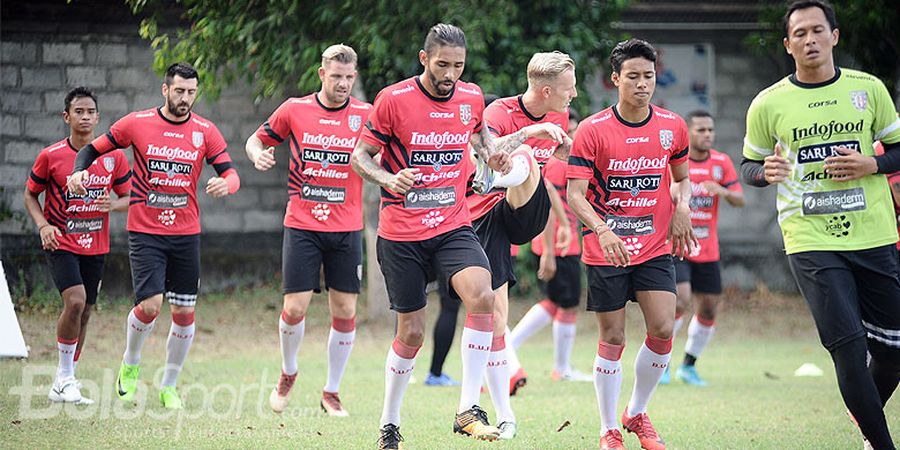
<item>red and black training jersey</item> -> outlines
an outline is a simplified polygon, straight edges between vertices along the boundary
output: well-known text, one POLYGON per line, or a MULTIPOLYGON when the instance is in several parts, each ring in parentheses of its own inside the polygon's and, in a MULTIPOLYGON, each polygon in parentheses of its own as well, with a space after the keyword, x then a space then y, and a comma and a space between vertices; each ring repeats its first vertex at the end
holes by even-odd
POLYGON ((320 102, 316 94, 311 94, 301 98, 291 98, 283 103, 255 133, 265 146, 274 146, 290 138, 290 163, 288 182, 289 199, 283 226, 310 231, 335 232, 357 231, 363 229, 362 212, 362 178, 350 167, 350 156, 355 147, 362 127, 368 119, 372 106, 350 97, 344 105, 336 108, 328 108, 320 102))
MULTIPOLYGON (((671 177, 670 166, 679 165, 687 161, 689 139, 685 122, 680 116, 658 107, 651 106, 649 116, 642 123, 630 123, 621 118, 613 106, 589 117, 579 125, 568 164, 567 179, 585 179, 589 181, 586 197, 593 209, 612 231, 622 239, 631 257, 631 264, 638 264, 671 251, 671 246, 666 244, 668 229, 674 210, 674 205, 670 192, 671 177)), ((585 229, 583 260, 588 265, 613 265, 605 259, 596 236, 589 230, 585 229)))
MULTIPOLYGON (((578 234, 578 220, 574 213, 569 206, 566 199, 567 195, 567 182, 566 178, 567 164, 556 158, 549 158, 544 166, 543 171, 544 179, 552 184, 559 194, 561 198, 565 213, 569 221, 572 239, 568 247, 564 249, 554 249, 555 256, 572 256, 581 254, 581 246, 578 234)), ((539 235, 532 240, 531 248, 533 253, 540 256, 543 252, 543 236, 539 235)), ((552 230, 555 244, 556 233, 560 226, 558 218, 552 230)))
POLYGON ((477 85, 459 81, 449 96, 441 98, 430 96, 417 76, 386 87, 377 96, 365 130, 360 137, 370 145, 383 146, 381 166, 392 174, 406 168, 419 168, 414 186, 404 196, 381 188, 381 207, 378 233, 382 238, 398 241, 421 241, 471 224, 465 197, 467 177, 472 165, 468 150, 472 134, 481 131, 484 104, 482 91, 477 85))
POLYGON ((731 160, 728 155, 712 149, 709 152, 709 157, 701 161, 689 160, 689 169, 692 192, 691 205, 691 222, 694 234, 700 245, 686 258, 690 261, 700 263, 717 261, 720 259, 717 229, 718 211, 720 200, 719 196, 711 194, 704 185, 705 182, 713 182, 731 191, 742 192, 742 187, 738 180, 737 173, 731 160))
POLYGON ((129 231, 161 235, 186 235, 199 234, 201 228, 196 194, 203 161, 215 167, 222 178, 233 169, 224 138, 213 123, 192 112, 184 122, 173 122, 163 117, 159 107, 129 114, 115 122, 108 133, 95 139, 92 144, 97 151, 102 154, 114 149, 132 147, 134 156, 132 187, 127 226, 129 231))
POLYGON ((64 234, 58 237, 59 249, 81 255, 96 255, 109 253, 109 212, 100 212, 94 200, 105 193, 114 192, 121 197, 129 193, 131 172, 127 158, 121 150, 111 152, 95 160, 87 170, 88 174, 84 182, 87 195, 79 196, 68 193, 67 182, 73 168, 77 151, 67 138, 41 150, 32 168, 26 187, 33 194, 45 193, 43 208, 44 216, 50 224, 58 228, 64 234))
MULTIPOLYGON (((493 102, 484 110, 485 123, 492 135, 496 137, 502 137, 516 132, 527 126, 540 123, 551 123, 561 127, 564 132, 568 134, 569 118, 568 110, 564 113, 553 112, 537 117, 528 112, 524 105, 521 95, 499 99, 493 102)), ((484 195, 470 194, 467 198, 472 220, 476 220, 486 214, 498 203, 506 197, 506 189, 496 189, 484 195)), ((548 139, 528 138, 523 142, 532 148, 534 158, 543 169, 548 160, 552 158, 558 146, 557 142, 548 139)))

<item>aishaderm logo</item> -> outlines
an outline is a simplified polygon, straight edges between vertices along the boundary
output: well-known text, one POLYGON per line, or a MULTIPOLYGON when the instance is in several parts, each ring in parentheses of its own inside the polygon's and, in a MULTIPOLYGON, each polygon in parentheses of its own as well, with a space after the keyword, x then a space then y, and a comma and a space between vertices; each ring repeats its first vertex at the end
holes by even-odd
POLYGON ((654 214, 636 217, 606 215, 606 226, 618 236, 636 236, 652 234, 654 231, 654 214))
POLYGON ((804 193, 802 199, 802 210, 804 215, 809 215, 832 214, 842 212, 858 211, 866 209, 866 203, 865 194, 863 188, 858 187, 850 189, 836 191, 814 192, 804 193))

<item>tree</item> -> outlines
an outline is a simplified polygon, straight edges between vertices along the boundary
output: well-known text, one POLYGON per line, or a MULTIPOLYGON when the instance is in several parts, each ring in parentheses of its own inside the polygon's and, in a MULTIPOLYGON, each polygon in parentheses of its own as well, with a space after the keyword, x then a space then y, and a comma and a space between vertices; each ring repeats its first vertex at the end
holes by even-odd
MULTIPOLYGON (((900 93, 898 83, 900 79, 900 34, 896 30, 896 26, 900 21, 900 11, 895 0, 834 0, 830 2, 834 7, 840 32, 840 40, 835 52, 837 62, 842 65, 855 66, 878 77, 884 82, 895 101, 900 93)), ((759 21, 767 31, 752 34, 747 41, 748 45, 758 51, 785 54, 782 42, 785 34, 782 21, 785 9, 781 3, 764 7, 760 12, 759 21)))
MULTIPOLYGON (((628 0, 517 1, 513 0, 478 1, 418 0, 403 2, 380 0, 337 0, 326 2, 291 0, 178 0, 182 13, 180 22, 164 19, 163 13, 171 18, 172 3, 162 0, 126 0, 136 15, 151 14, 141 22, 140 33, 156 49, 154 67, 160 73, 173 61, 188 61, 198 69, 203 91, 214 98, 228 84, 241 80, 253 87, 260 98, 281 95, 285 92, 311 92, 320 86, 317 74, 321 52, 329 45, 342 42, 355 48, 360 56, 358 67, 364 92, 373 97, 382 87, 421 72, 417 56, 429 28, 440 21, 459 25, 467 33, 468 49, 466 72, 462 78, 477 82, 485 92, 509 96, 526 88, 525 68, 533 52, 555 50, 567 52, 577 61, 579 79, 593 73, 615 43, 609 25, 628 0)), ((372 305, 384 303, 383 286, 377 286, 380 272, 369 277, 368 296, 370 317, 387 309, 372 305)), ((372 240, 377 222, 377 194, 367 199, 367 241, 372 240)), ((573 106, 585 114, 590 106, 589 95, 583 90, 573 106)), ((374 246, 367 242, 367 268, 376 268, 374 246)))

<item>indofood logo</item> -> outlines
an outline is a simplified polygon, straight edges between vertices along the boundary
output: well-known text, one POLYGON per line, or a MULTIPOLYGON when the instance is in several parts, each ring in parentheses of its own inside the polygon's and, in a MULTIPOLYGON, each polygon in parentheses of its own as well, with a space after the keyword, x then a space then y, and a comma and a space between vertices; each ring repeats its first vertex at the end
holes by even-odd
POLYGON ((349 137, 343 138, 333 134, 331 135, 317 134, 315 135, 304 132, 302 142, 302 144, 319 146, 326 150, 332 147, 336 147, 352 149, 356 146, 356 137, 349 137))
POLYGON ((470 136, 470 132, 460 133, 451 133, 446 131, 442 133, 431 132, 426 134, 416 132, 412 132, 411 141, 411 145, 420 146, 431 146, 436 149, 440 149, 447 145, 462 146, 468 145, 470 136))
POLYGON ((834 120, 821 124, 816 122, 807 127, 792 129, 793 137, 793 141, 799 141, 811 137, 818 137, 824 140, 829 140, 834 134, 857 134, 862 132, 864 124, 864 118, 856 122, 838 122, 834 120))
POLYGON ((658 170, 665 169, 668 158, 668 156, 664 156, 657 158, 649 158, 642 156, 638 158, 628 158, 623 160, 614 158, 610 159, 607 169, 608 171, 623 172, 628 172, 632 174, 636 174, 641 171, 646 170, 658 170))
POLYGON ((167 146, 156 146, 152 144, 148 144, 147 152, 147 156, 154 157, 160 157, 169 160, 179 159, 184 160, 196 161, 199 156, 199 151, 188 151, 184 150, 179 147, 171 148, 167 146))

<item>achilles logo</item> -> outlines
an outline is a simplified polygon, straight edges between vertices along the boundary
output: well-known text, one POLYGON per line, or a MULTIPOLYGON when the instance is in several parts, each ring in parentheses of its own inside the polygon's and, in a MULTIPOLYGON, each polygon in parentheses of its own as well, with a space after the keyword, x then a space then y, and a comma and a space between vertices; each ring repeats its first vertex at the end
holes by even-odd
POLYGON ((414 166, 430 166, 436 171, 440 171, 443 166, 455 166, 463 159, 463 150, 449 150, 447 151, 413 151, 410 158, 410 164, 414 166))
POLYGON ((690 214, 690 218, 693 220, 711 220, 712 218, 712 213, 707 211, 696 211, 692 210, 690 214))
POLYGON ((804 215, 828 214, 842 212, 857 211, 866 209, 866 201, 863 188, 859 187, 850 189, 836 191, 816 192, 804 193, 802 201, 804 215))
POLYGON ((346 196, 346 192, 345 188, 339 187, 319 186, 308 184, 304 184, 301 190, 301 198, 304 200, 322 203, 344 203, 346 196))
POLYGON ((822 144, 818 144, 802 147, 798 149, 797 163, 802 164, 820 162, 826 158, 832 156, 839 156, 840 154, 836 151, 837 147, 843 146, 853 151, 859 151, 860 146, 858 141, 845 141, 822 144))
POLYGON ((631 138, 626 138, 625 143, 628 144, 644 143, 648 143, 650 142, 649 137, 629 137, 631 138))
POLYGON ((662 175, 655 175, 621 176, 610 176, 607 181, 608 189, 612 191, 629 192, 634 198, 644 191, 656 191, 660 186, 662 175))
POLYGON ((613 158, 609 160, 607 171, 624 172, 629 172, 633 174, 636 174, 644 170, 661 170, 666 168, 666 164, 668 159, 668 155, 657 158, 648 158, 644 156, 637 158, 629 158, 622 160, 613 158))
POLYGON ((66 228, 65 230, 66 234, 87 233, 96 232, 103 229, 104 220, 101 216, 100 218, 82 219, 71 218, 66 221, 66 228))
POLYGON ((455 179, 459 177, 461 171, 457 170, 455 171, 451 171, 430 173, 424 174, 420 172, 415 175, 415 184, 428 184, 436 182, 441 180, 448 179, 455 179))
POLYGON ((655 207, 658 201, 656 198, 640 197, 625 198, 627 199, 615 198, 608 201, 606 205, 611 207, 626 208, 632 208, 655 207))
POLYGON ((160 157, 169 160, 177 159, 195 161, 199 158, 199 151, 188 151, 184 150, 179 147, 171 148, 167 146, 156 146, 148 143, 147 156, 154 157, 160 157))
POLYGON ((335 169, 331 169, 307 167, 301 174, 307 177, 325 178, 336 179, 346 179, 349 177, 349 173, 340 171, 335 169))
POLYGON ((447 145, 462 146, 468 145, 470 136, 470 132, 460 133, 451 133, 446 131, 442 133, 431 132, 427 134, 423 134, 416 132, 412 132, 411 145, 420 146, 430 146, 436 149, 440 149, 447 145))
POLYGON ((697 239, 708 239, 710 236, 710 228, 707 226, 701 226, 697 227, 692 227, 694 235, 697 239))
POLYGON ((455 113, 451 112, 431 112, 430 114, 429 112, 429 117, 433 119, 451 119, 455 117, 455 113))
POLYGON ((188 207, 188 194, 171 194, 154 191, 150 191, 147 196, 146 203, 147 206, 153 208, 170 209, 168 208, 177 209, 188 207))
POLYGON ((833 175, 824 171, 811 171, 803 176, 800 180, 806 182, 811 181, 817 181, 821 180, 832 179, 833 175))
POLYGON ((154 176, 149 181, 150 184, 159 186, 168 187, 174 187, 187 188, 191 186, 191 181, 178 178, 161 178, 154 176))
POLYGON ((341 122, 337 120, 329 119, 319 119, 319 124, 323 125, 340 126, 341 122))
POLYGON ((168 137, 175 138, 183 139, 184 135, 180 133, 171 132, 166 130, 163 134, 164 137, 168 137))
POLYGON ((408 191, 404 199, 404 205, 406 208, 419 209, 444 208, 456 204, 456 192, 453 186, 429 189, 413 189, 408 191))
POLYGON ((610 230, 614 232, 617 236, 634 236, 652 234, 654 231, 654 214, 637 217, 606 215, 606 223, 610 230))
POLYGON ((327 168, 329 165, 333 164, 341 166, 347 166, 350 162, 350 153, 346 152, 319 150, 304 148, 301 157, 304 162, 313 162, 321 164, 323 168, 327 168))
POLYGON ((349 149, 353 149, 356 144, 356 137, 349 137, 343 138, 333 134, 331 135, 318 134, 314 135, 304 132, 302 142, 305 145, 313 145, 321 147, 326 150, 332 147, 337 147, 349 149))
POLYGON ((85 203, 78 203, 70 204, 66 209, 66 213, 79 213, 96 212, 100 211, 99 206, 93 202, 89 204, 85 203))

